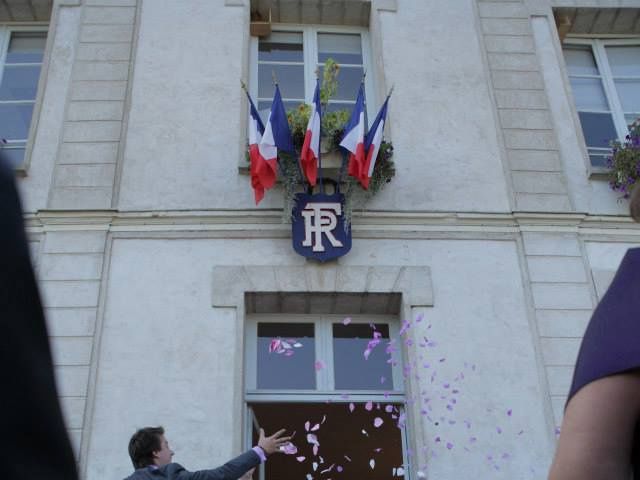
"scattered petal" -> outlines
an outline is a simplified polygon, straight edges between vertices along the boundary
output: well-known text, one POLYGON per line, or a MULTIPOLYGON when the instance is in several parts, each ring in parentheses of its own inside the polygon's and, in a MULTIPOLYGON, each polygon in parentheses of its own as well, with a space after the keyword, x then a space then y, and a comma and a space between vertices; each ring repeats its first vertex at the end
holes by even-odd
POLYGON ((311 444, 315 445, 319 445, 319 443, 315 434, 309 433, 306 437, 308 443, 311 444))
POLYGON ((317 462, 313 462, 312 465, 313 470, 314 472, 316 471, 318 467, 318 463, 317 462))
POLYGON ((304 456, 299 456, 295 458, 297 459, 296 460, 301 463, 305 461, 306 457, 304 456))
POLYGON ((373 405, 372 401, 368 401, 365 405, 365 409, 368 411, 371 411, 373 407, 373 405))
POLYGON ((346 460, 350 462, 352 462, 351 458, 346 455, 343 455, 346 460))
POLYGON ((337 472, 341 473, 343 471, 343 467, 339 465, 336 468, 337 472))
POLYGON ((376 417, 373 423, 375 428, 379 428, 384 422, 383 421, 380 417, 376 417))
POLYGON ((379 448, 375 448, 374 451, 376 453, 380 453, 382 450, 382 448, 378 447, 379 448))
POLYGON ((447 449, 451 450, 453 448, 453 444, 451 442, 447 442, 446 447, 447 449))
POLYGON ((307 431, 308 432, 310 428, 310 422, 308 421, 306 421, 304 427, 305 427, 305 431, 307 431))
POLYGON ((507 416, 512 416, 512 410, 510 409, 508 410, 507 411, 507 416))
POLYGON ((502 429, 500 427, 496 427, 496 430, 498 434, 501 434, 502 433, 502 429))
POLYGON ((314 432, 315 431, 319 430, 320 428, 320 424, 315 424, 311 429, 310 431, 314 432))
POLYGON ((426 478, 426 474, 422 471, 417 471, 417 477, 420 478, 426 478))
POLYGON ((319 360, 315 362, 314 367, 315 365, 315 370, 318 371, 324 368, 325 366, 323 362, 319 360))
POLYGON ((370 459, 369 464, 371 469, 373 470, 375 467, 375 461, 374 459, 370 459))
POLYGON ((324 424, 326 420, 326 415, 323 415, 323 417, 320 423, 320 424, 324 424))
POLYGON ((312 449, 314 456, 317 456, 318 454, 319 444, 318 446, 317 444, 313 446, 312 449))
POLYGON ((363 435, 368 436, 368 434, 366 430, 362 429, 361 432, 363 435))
POLYGON ((350 324, 351 322, 351 318, 349 317, 345 317, 347 318, 344 318, 342 322, 345 326, 350 324))
POLYGON ((355 407, 354 403, 350 403, 349 406, 350 413, 351 412, 353 412, 355 408, 355 407))
POLYGON ((313 478, 314 477, 310 474, 307 474, 306 477, 307 480, 312 480, 313 478))
POLYGON ((293 443, 289 442, 288 442, 279 448, 284 453, 288 455, 292 455, 297 453, 298 449, 297 448, 293 443))
POLYGON ((322 470, 320 473, 322 474, 330 472, 330 471, 334 468, 335 464, 332 464, 331 466, 326 469, 322 470))
POLYGON ((398 477, 404 476, 404 468, 400 467, 398 467, 396 472, 398 477))
POLYGON ((393 410, 393 406, 391 405, 387 405, 385 406, 385 410, 387 413, 391 413, 393 410))

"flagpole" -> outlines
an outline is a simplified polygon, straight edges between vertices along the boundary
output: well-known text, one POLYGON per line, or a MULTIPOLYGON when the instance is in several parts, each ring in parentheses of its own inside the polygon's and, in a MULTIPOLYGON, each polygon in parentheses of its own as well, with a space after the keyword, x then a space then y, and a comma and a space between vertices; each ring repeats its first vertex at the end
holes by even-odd
MULTIPOLYGON (((319 130, 318 156, 318 171, 320 186, 320 193, 324 194, 323 172, 322 167, 321 156, 322 144, 322 120, 324 113, 322 109, 320 98, 318 100, 318 104, 320 109, 319 116, 320 121, 319 130)), ((319 85, 318 70, 316 70, 316 80, 318 92, 319 97, 320 97, 319 85)))

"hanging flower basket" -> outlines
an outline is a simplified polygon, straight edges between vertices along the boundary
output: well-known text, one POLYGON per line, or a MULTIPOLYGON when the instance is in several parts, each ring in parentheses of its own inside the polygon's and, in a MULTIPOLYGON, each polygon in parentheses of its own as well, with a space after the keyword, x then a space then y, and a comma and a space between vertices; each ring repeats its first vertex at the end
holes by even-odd
POLYGON ((628 198, 633 187, 640 178, 640 119, 636 119, 630 127, 630 132, 625 138, 624 142, 614 141, 611 143, 612 149, 612 154, 607 160, 607 165, 609 169, 609 185, 613 190, 622 194, 622 198, 628 198))

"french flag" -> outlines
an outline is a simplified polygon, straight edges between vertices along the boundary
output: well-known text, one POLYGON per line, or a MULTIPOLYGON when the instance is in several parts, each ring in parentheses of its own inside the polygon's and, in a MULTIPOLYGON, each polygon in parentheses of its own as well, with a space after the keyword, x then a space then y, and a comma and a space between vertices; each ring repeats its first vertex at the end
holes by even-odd
POLYGON ((382 142, 383 134, 387 112, 387 107, 389 98, 388 96, 376 117, 370 129, 365 138, 365 147, 366 155, 364 163, 361 170, 359 179, 361 184, 364 189, 368 189, 370 179, 373 173, 379 150, 382 142))
POLYGON ((249 147, 250 169, 251 182, 254 193, 256 205, 263 199, 265 190, 260 180, 257 172, 259 163, 262 161, 259 152, 259 144, 262 138, 265 128, 254 104, 251 98, 247 93, 250 105, 249 120, 249 147))
POLYGON ((364 110, 364 84, 361 83, 356 102, 349 121, 345 127, 345 131, 340 146, 344 148, 350 152, 348 167, 348 174, 359 179, 362 166, 365 161, 364 136, 366 128, 364 110))
POLYGON ((319 89, 319 82, 317 79, 311 111, 305 135, 300 157, 302 170, 310 185, 314 186, 316 185, 320 152, 321 107, 319 89))
POLYGON ((294 154, 295 152, 284 106, 278 85, 276 84, 275 92, 269 116, 262 137, 258 143, 259 161, 257 165, 256 173, 259 180, 264 189, 269 189, 275 184, 277 172, 277 167, 278 149, 294 154))

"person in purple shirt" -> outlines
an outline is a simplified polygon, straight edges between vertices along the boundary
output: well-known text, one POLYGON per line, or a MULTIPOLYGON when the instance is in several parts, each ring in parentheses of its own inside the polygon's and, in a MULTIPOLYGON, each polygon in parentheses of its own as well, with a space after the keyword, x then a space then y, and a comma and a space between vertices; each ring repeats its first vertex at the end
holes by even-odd
POLYGON ((245 474, 267 459, 269 455, 282 451, 281 447, 285 446, 290 440, 291 436, 284 436, 285 430, 283 429, 268 437, 265 436, 264 431, 260 429, 258 445, 217 468, 190 472, 179 464, 172 462, 173 453, 165 436, 163 427, 145 427, 134 433, 130 440, 128 450, 135 472, 124 480, 154 480, 158 479, 179 480, 236 480, 240 478, 246 478, 245 474))
MULTIPOLYGON (((609 288, 592 315, 582 341, 566 406, 556 453, 549 475, 549 480, 640 480, 640 248, 633 248, 628 250, 609 288)), ((640 222, 640 185, 634 189, 630 202, 630 214, 636 222, 640 222)))

